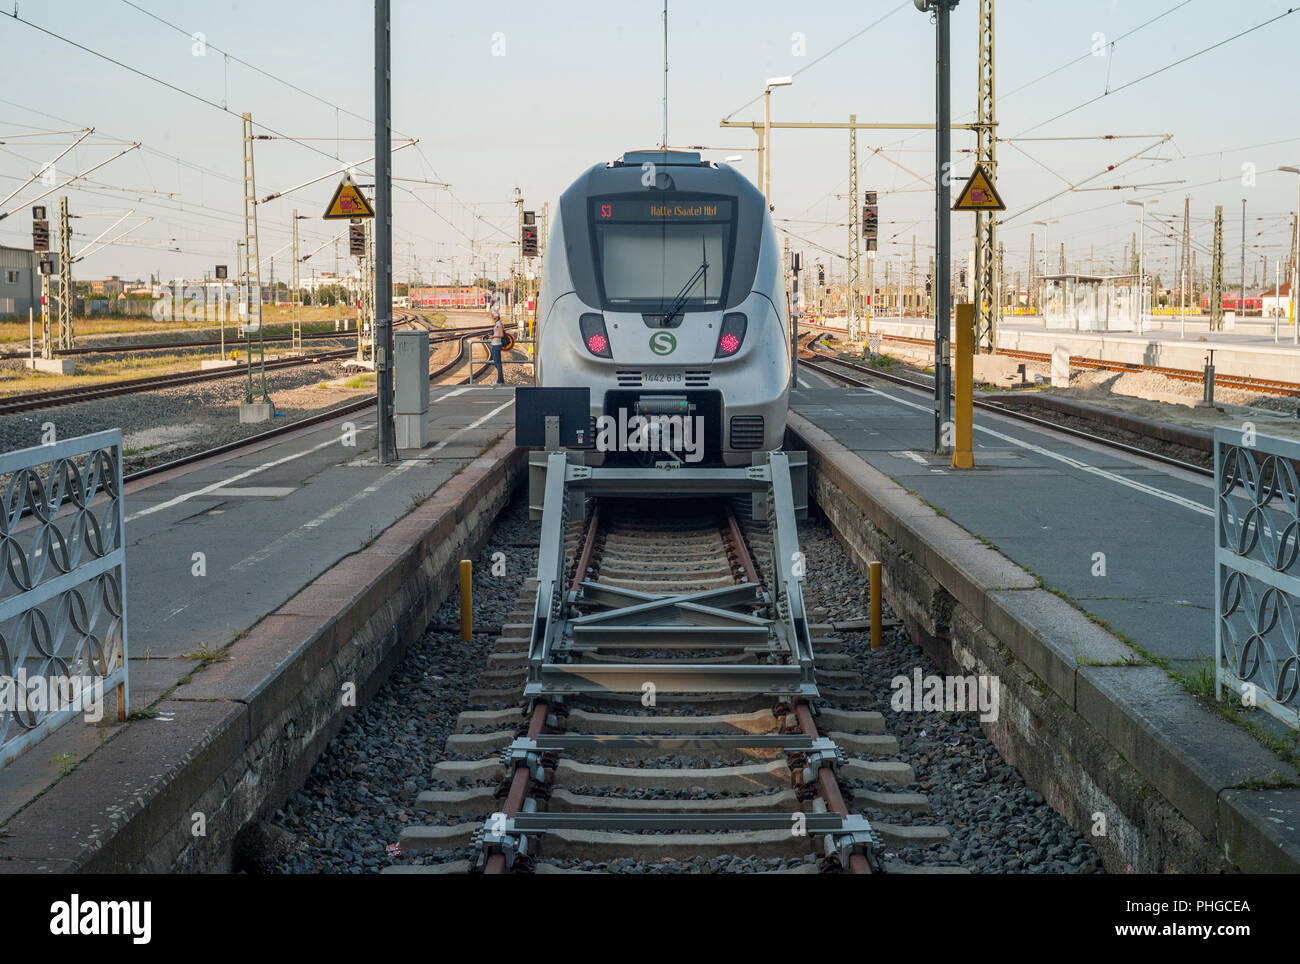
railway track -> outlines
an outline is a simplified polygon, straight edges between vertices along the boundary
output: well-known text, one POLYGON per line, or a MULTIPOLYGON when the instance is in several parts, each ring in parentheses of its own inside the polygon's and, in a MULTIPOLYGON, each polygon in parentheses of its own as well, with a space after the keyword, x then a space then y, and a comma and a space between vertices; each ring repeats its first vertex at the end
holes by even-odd
MULTIPOLYGON (((1176 380, 1204 385, 1205 374, 1199 371, 1105 360, 1072 355, 1069 360, 1070 366, 1083 369, 1122 372, 1142 372, 1158 374, 1176 380)), ((1217 387, 1290 397, 1300 397, 1300 383, 1216 373, 1214 381, 1217 387)), ((1016 359, 1051 365, 1051 354, 1023 350, 998 348, 993 354, 1016 359)), ((881 334, 876 336, 888 341, 925 346, 933 350, 932 340, 899 335, 881 334)))
MULTIPOLYGON (((69 350, 57 350, 53 353, 57 357, 70 357, 101 354, 125 354, 182 349, 222 348, 221 341, 192 340, 180 342, 165 342, 115 346, 111 345, 88 346, 69 350)), ((349 332, 327 332, 305 333, 300 336, 303 341, 326 340, 355 340, 358 333, 354 330, 349 332)), ((30 350, 0 353, 0 360, 26 359, 30 357, 30 350)), ((284 343, 293 341, 291 335, 265 337, 264 343, 284 343)), ((227 347, 236 348, 242 343, 237 337, 226 342, 227 347)))
MULTIPOLYGON (((1202 476, 1213 477, 1211 468, 1138 446, 1030 414, 1014 406, 1000 404, 976 398, 973 403, 976 409, 992 412, 1054 432, 1163 463, 1202 476)), ((900 375, 858 365, 830 355, 816 344, 821 335, 811 335, 805 342, 801 336, 800 366, 841 383, 864 388, 872 387, 871 379, 878 379, 933 396, 933 384, 920 382, 900 375)), ((1135 435, 1148 436, 1147 427, 1135 419, 1125 428, 1122 413, 1112 413, 1116 426, 1135 435)))
POLYGON ((400 851, 435 862, 389 867, 398 873, 619 871, 652 863, 660 871, 826 873, 902 870, 882 857, 885 846, 925 846, 949 840, 945 828, 889 822, 888 814, 929 812, 925 795, 900 790, 916 779, 878 713, 864 709, 870 700, 841 636, 807 622, 802 610, 801 575, 781 560, 798 551, 785 455, 755 469, 614 470, 566 466, 563 453, 548 456, 538 579, 518 597, 519 624, 506 625, 496 645, 432 777, 442 787, 421 793, 416 804, 428 823, 403 830, 400 851), (750 491, 763 495, 767 518, 741 523, 731 499, 750 491), (659 500, 644 494, 685 489, 699 498, 659 500), (572 499, 586 494, 581 514, 572 499))
MULTIPOLYGON (((237 377, 247 377, 249 366, 245 364, 231 367, 204 371, 188 371, 105 382, 84 386, 21 394, 0 399, 0 415, 55 407, 103 398, 237 377)), ((302 367, 336 359, 343 359, 356 354, 356 348, 344 348, 311 355, 271 360, 265 363, 265 370, 272 371, 302 367)), ((394 318, 395 323, 428 325, 423 319, 413 313, 394 318)), ((453 332, 441 337, 434 335, 435 342, 447 341, 459 336, 453 332)))
MULTIPOLYGON (((123 477, 127 482, 159 474, 212 457, 224 454, 266 441, 285 434, 373 408, 376 402, 373 396, 341 404, 320 412, 248 437, 129 473, 123 477)), ((491 328, 461 329, 436 335, 430 340, 439 343, 458 341, 460 348, 455 357, 430 372, 430 381, 445 377, 462 364, 469 340, 491 332, 491 328)), ((490 371, 490 363, 484 362, 475 372, 476 378, 490 371)), ((457 383, 462 385, 470 382, 467 376, 457 383)))

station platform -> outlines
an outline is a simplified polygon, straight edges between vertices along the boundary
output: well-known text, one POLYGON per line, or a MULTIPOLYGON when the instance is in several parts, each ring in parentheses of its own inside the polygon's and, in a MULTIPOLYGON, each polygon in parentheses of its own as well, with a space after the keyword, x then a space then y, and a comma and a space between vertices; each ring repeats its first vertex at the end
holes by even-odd
MULTIPOLYGON (((1211 841, 1220 832, 1224 791, 1250 782, 1287 788, 1300 786, 1292 737, 1281 722, 1256 711, 1256 735, 1204 708, 1178 680, 1213 674, 1214 632, 1213 480, 981 411, 975 414, 975 470, 953 470, 948 456, 933 455, 933 401, 904 387, 847 388, 803 369, 792 402, 791 429, 808 448, 813 472, 857 493, 843 526, 899 535, 889 548, 867 547, 889 559, 903 552, 946 590, 947 605, 963 606, 1059 696, 1063 710, 1079 714, 1111 741, 1118 758, 1131 762, 1211 841), (1291 744, 1291 756, 1277 756, 1269 746, 1270 736, 1291 744)), ((1104 772, 1080 777, 1078 799, 1061 796, 1069 765, 1060 746, 1077 748, 1084 737, 1067 731, 1047 751, 1033 733, 1048 713, 1031 693, 1025 710, 990 736, 1032 781, 1034 752, 1043 752, 1043 792, 1059 811, 1079 807, 1081 824, 1097 805, 1104 772)), ((1283 841, 1267 840, 1267 818, 1258 815, 1258 857, 1264 866, 1300 869, 1300 790, 1280 789, 1287 798, 1267 804, 1285 813, 1283 841), (1280 852, 1287 860, 1267 863, 1280 852)), ((917 598, 913 623, 925 623, 942 604, 917 598)), ((910 594, 909 574, 900 568, 892 583, 895 594, 910 594)), ((1154 862, 1138 869, 1167 870, 1171 866, 1154 862)), ((1145 845, 1159 847, 1157 832, 1145 845)))
MULTIPOLYGON (((1189 317, 1182 327, 1177 316, 1157 316, 1145 323, 1143 332, 1099 332, 1047 329, 1041 319, 1003 318, 996 335, 997 348, 1051 354, 1056 346, 1065 346, 1071 355, 1116 362, 1202 371, 1212 349, 1217 374, 1294 382, 1300 380, 1300 345, 1294 341, 1295 330, 1283 319, 1278 326, 1276 342, 1272 321, 1238 320, 1233 330, 1210 331, 1206 319, 1189 317)), ((870 319, 871 332, 914 338, 933 339, 933 322, 927 319, 881 317, 870 319)), ((829 326, 843 328, 843 319, 830 319, 829 326)))
MULTIPOLYGON (((432 590, 444 590, 430 560, 466 547, 485 534, 494 510, 481 520, 476 514, 517 480, 524 464, 513 445, 514 395, 512 388, 433 387, 430 395, 429 446, 391 466, 377 464, 374 411, 346 416, 130 484, 126 491, 126 576, 132 720, 120 725, 109 712, 99 724, 71 721, 0 772, 0 871, 150 869, 116 865, 111 839, 138 819, 142 802, 177 790, 196 760, 225 738, 234 760, 259 737, 255 709, 266 721, 311 701, 282 678, 289 669, 306 682, 301 662, 338 657, 348 640, 341 613, 358 625, 374 614, 357 609, 362 602, 396 609, 399 597, 415 615, 430 602, 410 597, 409 576, 432 590)), ((329 708, 313 705, 311 725, 289 725, 285 742, 309 745, 329 733, 329 708)), ((398 635, 392 632, 365 657, 385 657, 398 635)))

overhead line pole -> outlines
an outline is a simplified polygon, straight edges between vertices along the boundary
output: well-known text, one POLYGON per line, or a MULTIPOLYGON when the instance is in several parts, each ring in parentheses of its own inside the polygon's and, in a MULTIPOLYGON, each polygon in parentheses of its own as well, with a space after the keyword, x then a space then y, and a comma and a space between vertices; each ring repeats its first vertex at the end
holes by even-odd
POLYGON ((393 411, 392 346, 392 214, 390 64, 390 0, 375 0, 375 195, 376 203, 374 317, 374 357, 377 391, 377 437, 379 462, 388 464, 397 460, 393 411))
MULTIPOLYGON (((1001 310, 999 265, 997 257, 996 212, 977 212, 975 218, 975 351, 985 349, 991 353, 996 348, 996 331, 1000 321, 1001 310)), ((978 120, 976 161, 996 184, 996 111, 994 49, 994 0, 979 0, 978 120)))
POLYGON ((936 23, 936 107, 935 198, 936 240, 934 366, 934 450, 937 455, 946 452, 944 427, 952 423, 949 370, 951 307, 951 198, 948 186, 951 177, 950 30, 950 13, 959 0, 914 0, 918 9, 933 11, 936 23))

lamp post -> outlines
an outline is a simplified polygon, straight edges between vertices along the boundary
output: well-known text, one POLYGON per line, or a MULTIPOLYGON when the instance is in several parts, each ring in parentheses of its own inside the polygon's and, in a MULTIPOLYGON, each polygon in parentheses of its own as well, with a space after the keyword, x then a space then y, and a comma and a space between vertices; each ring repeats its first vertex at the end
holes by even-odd
MULTIPOLYGON (((1290 285, 1289 299, 1291 304, 1290 319, 1293 332, 1293 344, 1300 344, 1300 324, 1297 324, 1297 309, 1300 305, 1297 300, 1297 269, 1300 265, 1300 238, 1297 238, 1293 246, 1292 255, 1292 273, 1290 285)), ((1300 167, 1288 166, 1281 166, 1279 171, 1297 174, 1297 218, 1300 218, 1300 167)))
POLYGON ((765 155, 763 159, 763 192, 770 210, 773 206, 771 200, 770 183, 770 173, 772 148, 770 138, 770 98, 772 90, 776 87, 792 85, 792 76, 770 78, 766 81, 764 92, 764 139, 765 155))
POLYGON ((945 426, 952 424, 949 369, 949 346, 951 319, 951 263, 950 210, 952 202, 950 191, 951 112, 950 93, 950 11, 957 6, 958 0, 914 0, 914 4, 921 13, 933 12, 936 25, 936 96, 935 209, 936 224, 934 402, 934 452, 941 455, 949 449, 945 441, 945 426))
POLYGON ((1151 200, 1126 200, 1124 204, 1141 207, 1139 237, 1138 310, 1138 334, 1142 334, 1144 326, 1145 298, 1145 205, 1155 202, 1151 200))

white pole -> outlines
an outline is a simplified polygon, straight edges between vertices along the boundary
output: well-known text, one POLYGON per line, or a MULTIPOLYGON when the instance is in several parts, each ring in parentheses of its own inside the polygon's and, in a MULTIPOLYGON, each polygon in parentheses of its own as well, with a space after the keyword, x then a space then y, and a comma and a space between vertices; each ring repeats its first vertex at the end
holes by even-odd
POLYGON ((1273 313, 1275 321, 1274 328, 1275 344, 1279 341, 1280 296, 1280 259, 1275 262, 1275 301, 1273 313))
POLYGON ((29 305, 29 348, 31 367, 34 370, 34 309, 29 305))
POLYGON ((1140 219, 1140 241, 1138 291, 1139 296, 1138 327, 1138 333, 1142 335, 1144 328, 1145 306, 1145 202, 1140 207, 1141 214, 1140 219))
MULTIPOLYGON (((1296 311, 1297 305, 1297 284, 1300 265, 1300 236, 1298 236, 1292 252, 1292 273, 1290 286, 1291 323, 1293 331, 1293 344, 1300 344, 1300 325, 1297 325, 1296 311)), ((1297 177, 1298 192, 1297 197, 1297 223, 1300 224, 1300 173, 1297 177)))

